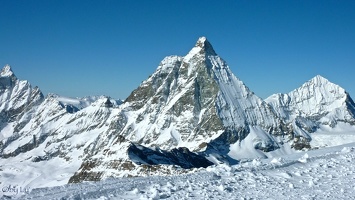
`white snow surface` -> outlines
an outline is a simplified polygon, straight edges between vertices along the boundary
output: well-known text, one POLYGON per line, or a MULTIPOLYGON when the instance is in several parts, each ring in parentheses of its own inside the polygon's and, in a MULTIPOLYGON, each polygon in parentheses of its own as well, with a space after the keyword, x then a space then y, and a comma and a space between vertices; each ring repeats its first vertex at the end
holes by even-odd
POLYGON ((21 185, 13 185, 9 182, 4 185, 1 194, 21 199, 306 199, 355 199, 355 174, 353 170, 355 166, 355 142, 345 145, 291 154, 269 159, 254 159, 231 166, 223 164, 205 169, 201 169, 194 173, 182 175, 159 176, 128 178, 109 179, 98 182, 88 182, 77 184, 71 184, 63 186, 34 189, 21 187, 21 185))
POLYGON ((315 148, 321 148, 335 146, 348 143, 355 142, 355 127, 345 123, 339 123, 333 128, 330 127, 325 125, 321 125, 319 129, 315 132, 310 135, 312 135, 311 146, 315 148))

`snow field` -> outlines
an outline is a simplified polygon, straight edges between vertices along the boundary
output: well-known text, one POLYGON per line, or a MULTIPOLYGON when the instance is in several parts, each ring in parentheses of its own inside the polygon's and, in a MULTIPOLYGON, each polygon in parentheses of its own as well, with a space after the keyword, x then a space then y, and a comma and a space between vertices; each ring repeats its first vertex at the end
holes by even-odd
POLYGON ((21 199, 306 199, 355 199, 355 174, 353 170, 355 165, 355 143, 345 145, 282 156, 277 158, 269 159, 257 159, 245 161, 237 165, 230 166, 223 164, 205 169, 195 173, 175 176, 160 176, 129 178, 109 179, 99 182, 89 182, 78 184, 72 184, 58 187, 35 189, 28 194, 21 196, 21 199))

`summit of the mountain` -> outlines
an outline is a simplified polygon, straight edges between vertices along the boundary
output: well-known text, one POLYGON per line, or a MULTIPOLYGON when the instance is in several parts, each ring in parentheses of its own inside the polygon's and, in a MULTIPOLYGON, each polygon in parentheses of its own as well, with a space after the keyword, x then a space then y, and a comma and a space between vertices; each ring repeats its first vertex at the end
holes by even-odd
MULTIPOLYGON (((43 101, 43 95, 38 87, 32 87, 28 81, 20 80, 17 79, 10 66, 11 65, 5 65, 1 71, 0 76, 0 127, 5 127, 9 123, 16 122, 14 123, 19 123, 15 128, 15 130, 20 127, 24 124, 28 122, 29 118, 28 113, 33 107, 39 104, 43 101)), ((1 139, 1 133, 0 136, 1 139)))
POLYGON ((329 80, 324 77, 320 75, 316 75, 316 76, 309 80, 308 82, 315 84, 326 84, 331 83, 329 80))
POLYGON ((213 48, 213 47, 209 41, 208 41, 206 37, 200 37, 196 43, 194 48, 200 48, 200 53, 204 53, 208 55, 217 55, 213 48))
POLYGON ((186 62, 190 62, 190 60, 193 60, 200 59, 198 60, 205 59, 209 56, 217 56, 216 52, 214 51, 213 47, 206 37, 200 37, 197 41, 195 45, 188 53, 184 58, 185 63, 186 62))
POLYGON ((14 74, 12 70, 10 65, 6 64, 8 65, 5 65, 2 69, 0 73, 0 77, 7 77, 14 76, 14 74))
POLYGON ((17 79, 15 75, 12 70, 10 65, 5 65, 2 69, 0 73, 0 90, 2 89, 6 89, 10 88, 14 85, 15 85, 18 80, 17 79))
POLYGON ((339 86, 331 82, 327 79, 319 75, 316 76, 303 84, 303 85, 291 92, 289 93, 291 94, 293 93, 308 92, 312 91, 320 93, 324 96, 326 96, 329 94, 323 94, 324 92, 328 93, 330 92, 334 94, 344 94, 345 92, 345 90, 339 86))

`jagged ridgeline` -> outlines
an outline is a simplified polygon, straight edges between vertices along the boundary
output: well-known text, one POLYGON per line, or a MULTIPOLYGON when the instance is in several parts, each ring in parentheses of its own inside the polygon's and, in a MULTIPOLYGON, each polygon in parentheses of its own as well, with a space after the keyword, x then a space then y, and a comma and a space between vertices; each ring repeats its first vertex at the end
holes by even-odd
POLYGON ((345 90, 322 77, 317 76, 289 94, 277 94, 263 100, 250 91, 248 87, 232 73, 226 62, 218 55, 205 37, 201 37, 186 56, 169 56, 163 59, 154 73, 146 80, 123 101, 113 99, 107 96, 79 98, 68 98, 50 94, 44 97, 37 87, 33 88, 28 82, 18 80, 8 65, 2 69, 0 79, 0 129, 1 177, 11 177, 21 185, 35 187, 48 186, 42 181, 35 181, 43 178, 58 185, 70 182, 95 181, 110 177, 136 176, 186 173, 198 168, 220 163, 235 164, 245 158, 267 157, 274 152, 278 154, 311 148, 312 133, 322 126, 326 126, 330 129, 335 128, 341 123, 351 126, 355 124, 354 113, 355 109, 354 102, 345 90), (25 181, 19 177, 28 177, 25 181))

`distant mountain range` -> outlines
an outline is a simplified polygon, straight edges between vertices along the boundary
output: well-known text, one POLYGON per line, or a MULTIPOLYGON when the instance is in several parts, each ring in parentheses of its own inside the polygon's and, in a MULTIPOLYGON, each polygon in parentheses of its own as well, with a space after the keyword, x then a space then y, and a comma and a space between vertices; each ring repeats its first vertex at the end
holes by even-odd
POLYGON ((123 101, 104 96, 90 97, 79 99, 67 98, 52 94, 44 96, 38 87, 33 87, 26 81, 18 80, 8 64, 1 71, 0 80, 0 175, 3 185, 6 181, 34 188, 86 181, 95 181, 110 177, 120 177, 186 173, 204 167, 219 163, 236 164, 242 159, 250 159, 314 148, 311 144, 312 134, 323 126, 340 129, 344 126, 355 126, 355 104, 347 92, 339 86, 320 76, 315 77, 288 94, 275 94, 264 100, 255 95, 246 85, 233 74, 224 60, 216 54, 212 46, 205 37, 201 37, 186 56, 169 56, 163 59, 155 72, 136 89, 123 101))

